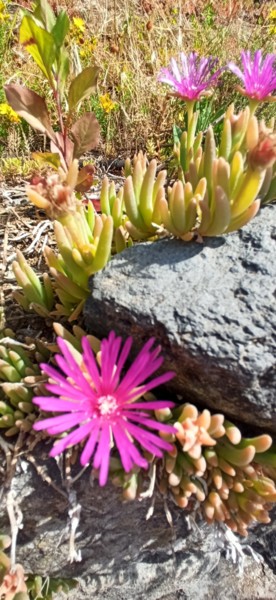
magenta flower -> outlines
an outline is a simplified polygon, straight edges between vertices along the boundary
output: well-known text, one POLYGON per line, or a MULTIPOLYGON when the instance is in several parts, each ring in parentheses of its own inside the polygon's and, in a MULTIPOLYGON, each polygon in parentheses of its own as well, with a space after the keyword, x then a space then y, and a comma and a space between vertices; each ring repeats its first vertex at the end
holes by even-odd
POLYGON ((179 97, 186 101, 196 101, 205 93, 207 89, 215 83, 223 69, 218 70, 212 74, 212 70, 217 64, 218 60, 211 57, 205 58, 200 58, 195 51, 188 56, 181 52, 180 55, 180 69, 174 57, 171 59, 170 68, 165 68, 161 69, 158 79, 160 82, 165 83, 173 87, 175 91, 174 95, 179 97))
POLYGON ((262 49, 255 52, 254 57, 251 57, 250 51, 242 51, 241 56, 243 67, 243 72, 235 63, 231 62, 228 64, 228 68, 242 81, 243 87, 239 89, 242 94, 253 100, 262 101, 275 101, 276 98, 271 95, 276 88, 276 54, 268 54, 264 57, 262 57, 262 49))
POLYGON ((119 452, 124 471, 129 472, 135 464, 146 469, 148 465, 147 461, 137 448, 136 443, 149 452, 158 457, 162 457, 163 451, 171 449, 171 445, 149 429, 171 433, 176 432, 172 426, 159 423, 148 413, 152 410, 174 406, 173 401, 136 401, 151 389, 169 380, 175 375, 171 371, 149 380, 150 376, 162 365, 163 358, 159 356, 161 349, 159 345, 153 350, 154 337, 147 342, 125 374, 121 375, 132 345, 132 338, 128 338, 122 347, 122 339, 111 332, 108 337, 101 342, 101 367, 99 368, 87 338, 82 338, 83 360, 81 366, 77 363, 66 342, 60 338, 56 339, 63 356, 56 355, 56 361, 63 374, 45 363, 40 366, 52 381, 45 386, 54 396, 34 397, 33 402, 43 410, 64 413, 60 415, 34 423, 34 430, 47 430, 48 434, 57 435, 72 430, 56 443, 49 454, 54 457, 69 447, 87 439, 80 458, 81 464, 86 465, 93 455, 93 467, 100 470, 99 481, 101 486, 107 482, 111 449, 115 445, 119 452))

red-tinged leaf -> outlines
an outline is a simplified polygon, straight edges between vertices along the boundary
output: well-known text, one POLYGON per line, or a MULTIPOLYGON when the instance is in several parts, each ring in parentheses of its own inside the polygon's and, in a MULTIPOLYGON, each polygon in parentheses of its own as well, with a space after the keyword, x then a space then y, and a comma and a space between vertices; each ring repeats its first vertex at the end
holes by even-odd
POLYGON ((73 79, 70 86, 68 94, 68 99, 69 109, 71 110, 76 107, 79 103, 92 93, 95 89, 98 76, 99 72, 99 68, 95 66, 91 66, 86 68, 73 79))
POLYGON ((71 135, 73 139, 74 145, 74 158, 79 158, 86 152, 96 147, 99 142, 100 138, 100 129, 99 124, 94 114, 86 112, 80 119, 74 123, 71 129, 71 135))
POLYGON ((93 182, 95 169, 93 165, 91 164, 87 164, 79 171, 78 176, 77 184, 74 189, 78 192, 84 193, 88 191, 91 187, 93 182))
POLYGON ((59 153, 41 152, 35 152, 31 154, 33 159, 43 163, 47 164, 56 169, 60 166, 61 162, 60 156, 59 153))
POLYGON ((51 142, 50 148, 52 153, 58 153, 61 159, 62 165, 60 166, 69 166, 73 160, 74 144, 67 135, 66 139, 66 143, 64 148, 64 140, 63 136, 60 132, 56 132, 56 142, 51 142))
POLYGON ((52 128, 46 104, 44 99, 33 91, 25 87, 15 84, 9 84, 4 87, 8 103, 19 116, 23 118, 35 129, 44 133, 46 133, 51 140, 55 141, 56 135, 52 128))

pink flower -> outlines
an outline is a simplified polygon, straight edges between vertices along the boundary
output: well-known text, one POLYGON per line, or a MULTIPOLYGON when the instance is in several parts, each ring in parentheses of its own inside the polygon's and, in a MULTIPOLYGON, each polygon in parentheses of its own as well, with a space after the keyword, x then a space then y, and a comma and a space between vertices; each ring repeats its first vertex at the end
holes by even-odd
POLYGON ((262 101, 271 101, 276 100, 276 98, 271 95, 276 88, 276 54, 268 54, 264 57, 262 57, 262 49, 255 52, 254 57, 251 57, 250 51, 242 51, 241 56, 243 67, 243 72, 235 63, 231 62, 228 64, 228 68, 242 81, 243 88, 239 88, 242 94, 253 100, 262 101))
POLYGON ((212 70, 217 65, 217 60, 211 57, 205 58, 200 58, 194 51, 188 56, 181 52, 180 55, 180 69, 174 57, 171 59, 170 68, 162 68, 157 80, 173 87, 175 91, 174 95, 179 97, 186 101, 196 101, 203 95, 210 86, 216 82, 223 69, 218 70, 212 74, 212 70))
POLYGON ((111 332, 108 337, 101 342, 101 367, 99 368, 87 338, 82 338, 83 360, 81 365, 77 363, 65 341, 60 338, 56 339, 62 355, 56 355, 56 362, 63 374, 45 363, 40 366, 53 382, 48 383, 46 387, 54 396, 37 397, 32 400, 44 411, 58 412, 63 414, 34 423, 34 430, 47 430, 48 434, 57 435, 72 430, 56 443, 49 454, 54 457, 69 447, 87 439, 80 458, 81 464, 86 465, 93 455, 93 467, 100 470, 99 481, 101 485, 105 485, 108 475, 110 455, 113 446, 117 447, 124 470, 128 473, 135 464, 146 469, 148 465, 147 461, 137 448, 135 442, 147 451, 158 457, 162 457, 163 451, 172 449, 170 444, 148 429, 172 433, 176 432, 173 426, 159 423, 150 415, 149 411, 174 406, 173 401, 137 401, 144 394, 155 387, 168 381, 174 376, 174 372, 168 372, 146 382, 161 365, 164 359, 159 356, 161 349, 159 345, 153 350, 154 337, 148 341, 125 374, 122 372, 132 345, 132 338, 128 338, 122 347, 122 339, 111 332))

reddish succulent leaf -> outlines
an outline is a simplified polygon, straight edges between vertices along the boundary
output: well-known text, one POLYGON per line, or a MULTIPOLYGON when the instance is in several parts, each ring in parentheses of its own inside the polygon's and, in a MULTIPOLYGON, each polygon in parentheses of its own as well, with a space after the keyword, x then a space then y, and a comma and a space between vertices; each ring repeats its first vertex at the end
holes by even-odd
POLYGON ((77 185, 75 186, 75 190, 82 193, 86 192, 90 189, 93 182, 94 175, 95 169, 93 165, 91 164, 87 164, 80 170, 78 176, 77 185))
POLYGON ((100 136, 100 129, 99 124, 94 114, 87 112, 79 119, 75 122, 71 129, 71 133, 74 143, 74 158, 79 158, 86 152, 96 147, 99 142, 100 136))
POLYGON ((33 91, 25 87, 15 84, 9 84, 4 87, 7 99, 10 105, 17 114, 24 119, 35 129, 47 134, 52 141, 56 139, 55 133, 52 128, 49 117, 46 104, 44 99, 33 91))

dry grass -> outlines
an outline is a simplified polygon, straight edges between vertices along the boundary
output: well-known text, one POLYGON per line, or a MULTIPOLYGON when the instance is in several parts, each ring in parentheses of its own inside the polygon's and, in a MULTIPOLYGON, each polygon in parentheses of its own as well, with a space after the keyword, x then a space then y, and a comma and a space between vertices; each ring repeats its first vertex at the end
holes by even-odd
MULTIPOLYGON (((184 106, 177 100, 168 100, 166 87, 157 83, 157 74, 162 66, 167 65, 171 56, 176 56, 180 50, 187 52, 195 50, 201 54, 212 54, 219 57, 220 65, 225 64, 230 58, 238 61, 241 49, 248 48, 253 50, 261 47, 268 51, 273 49, 275 35, 269 35, 269 14, 275 3, 269 0, 259 3, 253 0, 189 0, 87 0, 76 2, 72 0, 53 1, 53 8, 65 8, 71 18, 78 16, 85 20, 85 30, 81 39, 77 44, 80 51, 92 41, 93 50, 83 60, 83 67, 94 61, 101 66, 99 85, 99 95, 107 94, 117 105, 109 114, 101 107, 98 96, 85 106, 94 110, 101 124, 103 135, 103 150, 108 154, 126 156, 141 148, 163 157, 168 153, 173 120, 182 125, 184 106)), ((19 80, 41 92, 41 78, 30 60, 15 42, 17 35, 15 31, 11 52, 12 62, 6 64, 6 76, 10 78, 12 65, 13 79, 19 80)), ((230 74, 225 76, 223 85, 216 91, 215 108, 226 105, 235 98, 234 79, 230 74)), ((271 115, 272 107, 265 110, 267 115, 271 115)), ((70 43, 72 51, 74 46, 72 35, 70 43)))

